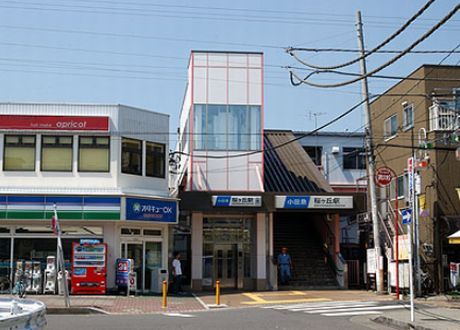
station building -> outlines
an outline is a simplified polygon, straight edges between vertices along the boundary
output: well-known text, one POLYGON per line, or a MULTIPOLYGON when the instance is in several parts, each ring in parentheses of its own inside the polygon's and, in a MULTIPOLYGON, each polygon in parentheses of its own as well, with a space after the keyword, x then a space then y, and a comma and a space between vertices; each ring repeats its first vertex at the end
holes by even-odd
POLYGON ((354 211, 361 206, 351 193, 335 193, 290 131, 263 131, 264 109, 263 54, 256 52, 192 51, 188 69, 188 81, 179 123, 178 140, 171 162, 172 168, 171 187, 180 201, 179 222, 171 233, 171 248, 181 253, 187 281, 193 290, 212 289, 218 279, 224 288, 265 290, 278 288, 275 260, 281 246, 287 246, 296 266, 296 275, 290 284, 306 287, 343 287, 346 267, 340 256, 339 231, 340 214, 354 211))
POLYGON ((124 257, 132 258, 137 276, 137 289, 141 292, 149 291, 152 285, 152 278, 159 269, 167 267, 169 223, 176 223, 177 201, 169 198, 168 181, 168 141, 169 115, 121 105, 2 103, 0 107, 0 276, 12 279, 16 261, 23 260, 41 261, 43 269, 47 256, 56 255, 56 238, 51 227, 54 203, 61 222, 63 234, 64 255, 68 266, 71 256, 71 243, 86 239, 97 239, 108 244, 107 263, 107 288, 115 288, 115 263, 117 258, 124 257))

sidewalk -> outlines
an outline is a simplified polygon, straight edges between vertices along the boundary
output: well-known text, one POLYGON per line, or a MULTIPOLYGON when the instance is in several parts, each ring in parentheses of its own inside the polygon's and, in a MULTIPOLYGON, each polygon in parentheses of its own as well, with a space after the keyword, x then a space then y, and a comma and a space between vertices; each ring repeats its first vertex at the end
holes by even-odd
POLYGON ((441 308, 435 308, 417 303, 415 313, 415 320, 414 325, 410 323, 410 310, 394 310, 386 311, 384 315, 372 319, 374 322, 398 329, 438 330, 455 330, 460 329, 460 314, 457 309, 441 308))
MULTIPOLYGON (((87 308, 93 308, 99 310, 103 313, 116 314, 143 314, 165 312, 187 312, 204 310, 206 309, 193 295, 188 296, 168 296, 168 301, 167 308, 162 308, 162 297, 160 296, 71 296, 70 301, 71 307, 76 309, 87 308)), ((62 296, 40 295, 29 295, 27 298, 41 301, 46 304, 47 308, 57 312, 65 309, 65 304, 62 296)))

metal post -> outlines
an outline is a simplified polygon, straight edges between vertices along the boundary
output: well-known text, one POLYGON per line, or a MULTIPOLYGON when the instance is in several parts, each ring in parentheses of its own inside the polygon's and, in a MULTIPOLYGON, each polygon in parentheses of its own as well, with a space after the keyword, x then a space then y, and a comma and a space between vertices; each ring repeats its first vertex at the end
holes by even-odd
POLYGON ((216 294, 215 301, 217 306, 221 305, 220 304, 220 282, 218 279, 216 282, 216 294))
POLYGON ((163 281, 162 284, 162 308, 167 308, 167 281, 163 281))
POLYGON ((399 177, 395 176, 396 181, 395 188, 395 231, 396 241, 395 239, 396 259, 396 298, 398 301, 400 297, 399 286, 399 203, 398 198, 399 196, 398 178, 399 177))
MULTIPOLYGON (((377 292, 384 292, 383 283, 383 268, 380 262, 381 258, 381 253, 380 244, 377 203, 376 190, 374 179, 375 169, 375 162, 372 138, 372 126, 370 108, 369 95, 367 79, 365 77, 362 81, 362 96, 365 100, 364 104, 366 144, 366 150, 368 162, 367 170, 368 178, 368 184, 371 206, 371 215, 373 227, 373 232, 374 246, 376 250, 377 265, 376 276, 376 286, 377 292)), ((361 12, 357 10, 356 17, 356 24, 358 40, 358 44, 361 56, 365 55, 363 31, 362 26, 361 12)), ((364 76, 367 72, 365 58, 360 59, 361 74, 364 76)))
POLYGON ((69 293, 68 289, 66 272, 65 265, 64 254, 62 245, 61 234, 62 234, 59 219, 57 213, 57 207, 55 203, 54 206, 54 212, 55 222, 57 237, 58 259, 58 265, 62 272, 62 283, 63 287, 65 304, 66 308, 70 308, 70 304, 69 293))
MULTIPOLYGON (((413 273, 414 269, 413 264, 413 233, 412 235, 413 217, 412 221, 408 225, 409 246, 408 250, 409 274, 410 298, 410 312, 411 322, 415 322, 414 301, 414 286, 413 273)), ((414 212, 413 208, 414 206, 413 202, 414 190, 414 165, 415 159, 412 157, 408 160, 410 169, 408 167, 410 177, 409 178, 409 194, 410 208, 412 212, 411 216, 412 218, 414 212)))

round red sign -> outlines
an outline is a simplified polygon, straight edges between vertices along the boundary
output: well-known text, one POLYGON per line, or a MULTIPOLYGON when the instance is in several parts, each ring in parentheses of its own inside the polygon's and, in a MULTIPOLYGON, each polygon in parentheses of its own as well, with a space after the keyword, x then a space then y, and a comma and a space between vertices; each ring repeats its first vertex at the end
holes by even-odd
POLYGON ((388 186, 391 182, 393 178, 393 172, 390 168, 386 167, 382 167, 378 169, 377 169, 375 173, 375 183, 381 187, 385 187, 388 186))

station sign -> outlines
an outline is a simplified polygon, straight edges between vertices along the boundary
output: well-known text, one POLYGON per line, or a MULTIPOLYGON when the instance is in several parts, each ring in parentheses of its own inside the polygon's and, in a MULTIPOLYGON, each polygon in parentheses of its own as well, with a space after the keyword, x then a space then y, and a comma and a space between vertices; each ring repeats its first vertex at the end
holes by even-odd
POLYGON ((0 115, 0 130, 40 130, 63 131, 109 131, 109 117, 105 116, 54 116, 32 115, 0 115))
POLYGON ((177 205, 177 201, 165 200, 150 199, 136 198, 126 198, 126 220, 143 221, 147 221, 167 223, 178 223, 177 215, 178 217, 177 205))
POLYGON ((213 195, 212 198, 212 205, 216 207, 262 207, 262 196, 246 196, 224 195, 213 195))
POLYGON ((353 196, 345 196, 313 195, 304 195, 300 196, 275 196, 275 207, 282 209, 353 209, 353 196))
POLYGON ((378 186, 383 187, 384 187, 388 186, 391 182, 393 178, 393 172, 390 168, 386 167, 381 167, 376 170, 376 171, 374 176, 375 182, 378 186))

